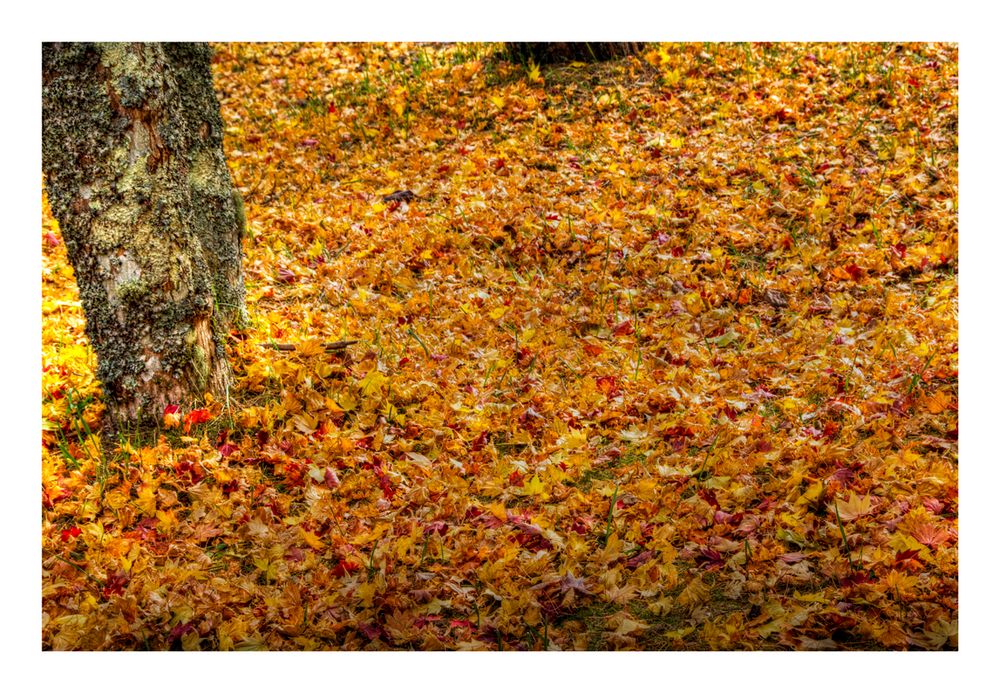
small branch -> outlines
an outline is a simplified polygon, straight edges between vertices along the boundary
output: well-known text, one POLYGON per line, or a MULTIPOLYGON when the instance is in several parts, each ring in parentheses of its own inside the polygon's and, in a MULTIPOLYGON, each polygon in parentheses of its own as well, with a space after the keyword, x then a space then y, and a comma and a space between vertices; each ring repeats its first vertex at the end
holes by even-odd
MULTIPOLYGON (((326 351, 330 352, 344 350, 349 346, 357 343, 359 340, 342 340, 340 341, 324 343, 323 346, 326 351)), ((269 342, 271 343, 261 343, 262 346, 280 351, 294 351, 298 348, 294 344, 278 343, 269 342)))

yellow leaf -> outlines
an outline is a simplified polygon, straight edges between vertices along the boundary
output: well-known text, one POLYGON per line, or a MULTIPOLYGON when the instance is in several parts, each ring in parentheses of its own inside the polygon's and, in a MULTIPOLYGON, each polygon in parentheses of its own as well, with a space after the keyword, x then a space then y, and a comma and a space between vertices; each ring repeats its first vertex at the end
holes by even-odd
POLYGON ((534 82, 543 82, 540 72, 540 67, 533 61, 529 61, 528 70, 527 74, 529 81, 534 82))
POLYGON ((404 418, 403 413, 392 403, 387 400, 381 410, 387 420, 400 424, 404 423, 404 418))
POLYGON ((662 614, 669 613, 673 606, 673 600, 670 596, 665 596, 649 604, 649 608, 651 612, 654 615, 658 616, 662 614))
POLYGON ((685 295, 683 301, 685 306, 690 313, 694 315, 698 315, 702 312, 704 305, 701 296, 697 293, 692 292, 685 295))
POLYGON ((359 599, 362 606, 365 607, 371 607, 373 599, 377 591, 377 585, 374 583, 365 583, 357 586, 356 594, 359 599))
POLYGON ((156 491, 154 487, 144 484, 139 490, 136 504, 143 513, 148 516, 153 516, 156 512, 157 503, 156 502, 156 491))
POLYGON ((374 394, 380 394, 382 385, 388 381, 388 378, 378 371, 377 368, 372 368, 358 383, 364 396, 370 396, 374 394))
POLYGON ((635 631, 647 629, 648 625, 626 618, 624 618, 614 634, 620 636, 626 635, 635 631))
POLYGON ((318 423, 317 417, 311 416, 303 412, 294 416, 292 420, 293 423, 298 430, 305 434, 309 434, 315 431, 318 423))
POLYGON ((324 353, 325 351, 322 340, 318 338, 313 338, 311 339, 307 339, 299 343, 296 348, 297 353, 304 357, 316 356, 324 353))
POLYGON ((159 522, 157 529, 168 533, 172 528, 178 524, 176 516, 173 510, 156 511, 156 517, 159 522))
POLYGON ((278 564, 265 557, 253 560, 253 565, 261 571, 263 577, 267 582, 275 579, 277 572, 278 564))
POLYGON ((557 443, 563 450, 571 450, 586 446, 588 442, 587 433, 582 430, 575 430, 568 433, 557 441, 557 443))
POLYGON ((125 506, 128 502, 129 498, 119 490, 115 489, 108 492, 105 496, 105 503, 113 509, 117 510, 125 506))
POLYGON ((536 474, 524 484, 523 490, 525 494, 532 495, 538 495, 544 493, 544 486, 542 482, 536 474))
POLYGON ((680 604, 690 609, 707 600, 710 593, 709 587, 702 581, 701 577, 697 577, 690 582, 679 595, 677 599, 680 604))
POLYGON ((299 531, 302 539, 312 548, 319 551, 324 549, 324 544, 317 535, 310 531, 305 530, 300 527, 299 531))
POLYGON ((345 390, 337 395, 336 398, 327 398, 324 400, 326 408, 332 411, 343 411, 347 412, 352 411, 357 408, 358 404, 357 400, 351 392, 345 390))
POLYGON ((307 256, 314 259, 322 255, 325 248, 325 245, 318 239, 316 239, 307 251, 307 256))
POLYGON ((809 488, 798 499, 797 504, 821 504, 822 497, 824 493, 825 487, 823 481, 817 481, 809 486, 809 488))
POLYGON ((929 412, 933 414, 939 413, 952 406, 953 398, 944 390, 939 390, 931 395, 923 398, 923 403, 929 412))
POLYGON ((852 491, 847 501, 836 499, 836 511, 842 521, 846 522, 871 513, 873 509, 872 498, 867 494, 859 497, 856 493, 852 491))

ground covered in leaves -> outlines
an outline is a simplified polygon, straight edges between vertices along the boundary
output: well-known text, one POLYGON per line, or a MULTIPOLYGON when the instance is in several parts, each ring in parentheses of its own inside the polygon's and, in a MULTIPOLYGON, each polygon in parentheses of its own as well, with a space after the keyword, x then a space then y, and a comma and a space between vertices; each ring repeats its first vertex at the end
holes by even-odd
POLYGON ((499 45, 256 45, 218 45, 214 72, 227 128, 227 155, 250 218, 245 263, 252 326, 230 342, 236 380, 227 398, 194 410, 170 408, 159 430, 109 435, 76 290, 55 221, 43 217, 42 646, 53 649, 945 649, 957 647, 957 48, 939 45, 662 45, 627 61, 539 68, 506 60, 499 45), (358 343, 330 352, 323 345, 345 338, 358 343))

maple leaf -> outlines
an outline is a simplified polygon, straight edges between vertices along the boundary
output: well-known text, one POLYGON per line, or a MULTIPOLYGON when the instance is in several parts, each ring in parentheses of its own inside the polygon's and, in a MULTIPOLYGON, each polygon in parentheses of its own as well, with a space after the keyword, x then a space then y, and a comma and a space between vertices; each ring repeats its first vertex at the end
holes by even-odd
POLYGON ((692 609, 699 604, 707 600, 710 594, 710 589, 702 580, 700 576, 691 579, 677 597, 677 601, 682 605, 692 609))
POLYGON ((523 492, 527 495, 539 495, 544 493, 545 489, 543 482, 539 478, 537 474, 531 477, 523 486, 523 492))
POLYGON ((635 334, 635 329, 632 323, 631 319, 625 319, 613 327, 613 334, 616 336, 623 336, 635 334))
POLYGON ((529 60, 527 67, 527 75, 530 82, 537 83, 541 83, 544 81, 542 77, 539 65, 534 62, 534 60, 529 60))
POLYGON ((614 635, 621 636, 627 635, 637 631, 645 630, 649 627, 648 625, 634 620, 630 618, 626 617, 621 619, 619 626, 614 632, 614 635))
POLYGON ((193 410, 184 417, 184 432, 189 433, 192 426, 211 420, 212 416, 208 409, 203 408, 193 410))
POLYGON ((937 526, 931 523, 921 523, 910 530, 911 536, 922 544, 932 549, 936 548, 941 545, 948 542, 951 538, 950 533, 945 529, 937 526))
POLYGON ((306 544, 315 550, 319 551, 324 549, 325 547, 323 543, 317 535, 300 527, 299 532, 301 537, 306 544))
POLYGON ((954 400, 949 393, 943 390, 939 390, 929 396, 923 398, 922 402, 929 412, 933 414, 938 414, 944 411, 950 407, 954 400))
POLYGON ((709 570, 713 570, 718 569, 724 565, 725 560, 718 551, 704 547, 700 549, 699 554, 695 556, 695 560, 699 567, 709 570))
POLYGON ((163 423, 165 428, 169 429, 179 427, 181 420, 180 414, 178 413, 179 407, 176 405, 166 405, 163 416, 163 423))
POLYGON ((586 580, 575 576, 572 571, 568 571, 565 575, 542 582, 535 585, 530 588, 533 591, 543 591, 555 589, 561 594, 566 594, 573 592, 582 595, 590 596, 594 594, 586 585, 586 580))
POLYGON ((870 495, 859 496, 853 490, 847 500, 837 499, 833 502, 837 505, 831 504, 828 507, 832 513, 838 513, 841 520, 845 522, 854 520, 872 513, 875 507, 875 502, 870 495))

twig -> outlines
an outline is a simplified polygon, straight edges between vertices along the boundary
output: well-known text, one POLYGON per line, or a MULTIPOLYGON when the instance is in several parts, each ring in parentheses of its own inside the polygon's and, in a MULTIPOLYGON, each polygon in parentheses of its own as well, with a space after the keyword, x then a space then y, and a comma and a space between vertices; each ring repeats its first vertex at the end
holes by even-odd
MULTIPOLYGON (((327 351, 337 351, 346 349, 350 345, 356 344, 359 340, 342 340, 340 341, 324 343, 323 348, 327 351)), ((261 343, 262 346, 280 351, 294 351, 298 348, 295 344, 279 343, 271 343, 261 343)))

